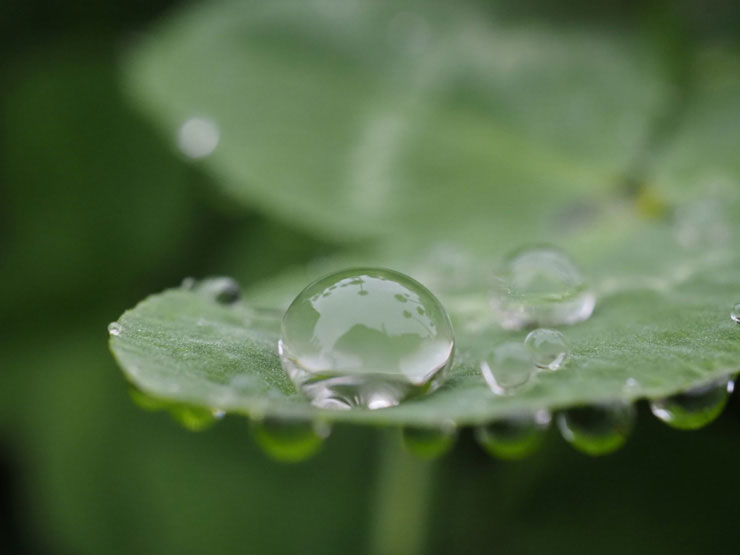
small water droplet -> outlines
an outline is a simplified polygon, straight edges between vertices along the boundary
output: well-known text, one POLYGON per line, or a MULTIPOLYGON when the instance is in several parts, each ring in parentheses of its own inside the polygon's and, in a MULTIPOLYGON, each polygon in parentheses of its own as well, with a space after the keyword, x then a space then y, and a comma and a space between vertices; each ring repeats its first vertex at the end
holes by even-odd
POLYGON ((611 403, 576 407, 560 412, 557 417, 557 423, 563 438, 575 448, 584 453, 596 456, 610 453, 620 448, 626 441, 632 429, 635 418, 635 409, 630 403, 611 403))
POLYGON ((227 305, 237 302, 241 297, 241 289, 237 281, 229 277, 213 277, 198 281, 194 281, 186 285, 185 280, 182 284, 183 288, 190 289, 204 294, 211 297, 218 303, 227 305))
POLYGON ((209 119, 200 117, 192 117, 185 121, 180 127, 177 134, 177 144, 182 153, 192 159, 202 159, 212 154, 218 145, 220 140, 220 131, 218 125, 213 121, 209 119))
POLYGON ((577 323, 591 317, 595 304, 595 297, 575 263, 561 250, 546 245, 519 250, 507 258, 493 293, 492 305, 502 326, 507 329, 521 329, 532 325, 553 326, 577 323))
POLYGON ((205 408, 182 405, 177 405, 170 408, 170 413, 174 420, 175 420, 190 431, 201 431, 206 429, 213 425, 215 418, 211 410, 205 408))
POLYGON ((251 429, 254 440, 270 458, 283 462, 298 462, 308 459, 317 452, 331 431, 330 426, 326 423, 300 418, 280 417, 269 416, 262 418, 258 418, 251 421, 251 429))
POLYGON ((730 314, 731 319, 735 322, 740 324, 740 303, 736 303, 738 304, 735 304, 730 314))
POLYGON ((650 405, 652 413, 662 421, 675 428, 689 430, 701 428, 716 419, 722 412, 727 402, 729 395, 734 390, 734 380, 728 377, 709 382, 663 399, 652 401, 650 405))
POLYGON ((108 331, 111 336, 119 336, 122 330, 122 325, 117 322, 111 322, 108 326, 108 331))
POLYGON ((540 368, 551 370, 556 370, 560 368, 567 359, 570 353, 569 348, 564 335, 560 332, 556 330, 544 328, 538 328, 529 333, 525 339, 525 343, 531 350, 535 365, 540 368))
POLYGON ((222 409, 212 409, 212 414, 214 418, 218 420, 223 419, 226 414, 226 411, 222 409))
POLYGON ((528 347, 518 342, 508 342, 498 346, 490 352, 480 363, 481 372, 486 382, 494 393, 498 395, 504 395, 513 393, 525 385, 533 374, 535 370, 532 354, 528 347))
POLYGON ((478 442, 489 454, 498 458, 509 460, 518 460, 526 457, 534 452, 540 445, 551 422, 551 417, 549 412, 545 410, 540 410, 533 413, 519 413, 499 419, 475 429, 475 437, 478 442))
POLYGON ((300 293, 283 316, 279 349, 282 365, 298 388, 318 407, 336 409, 359 407, 378 409, 394 406, 409 396, 433 391, 441 384, 452 361, 454 346, 453 331, 446 312, 437 299, 425 287, 409 277, 395 271, 380 269, 359 269, 340 272, 313 282, 300 293), (421 315, 414 307, 424 308, 421 315))
POLYGON ((402 430, 402 438, 404 446, 412 453, 420 458, 429 459, 437 458, 448 452, 453 445, 457 434, 455 425, 451 421, 440 425, 420 427, 422 426, 406 427, 402 430))

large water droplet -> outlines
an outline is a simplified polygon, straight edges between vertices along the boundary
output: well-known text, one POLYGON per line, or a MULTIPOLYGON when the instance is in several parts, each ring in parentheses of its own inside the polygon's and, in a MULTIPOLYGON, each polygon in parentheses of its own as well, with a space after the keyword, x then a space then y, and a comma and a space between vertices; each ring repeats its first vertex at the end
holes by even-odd
POLYGON ((552 326, 576 323, 589 318, 593 311, 595 303, 595 295, 589 288, 579 269, 565 253, 553 247, 540 246, 520 250, 509 256, 506 260, 493 295, 492 304, 502 326, 508 329, 519 329, 533 325, 552 326))
POLYGON ((409 396, 434 390, 441 384, 451 363, 454 349, 453 331, 446 311, 429 290, 411 278, 395 271, 380 269, 357 269, 339 272, 312 283, 299 294, 283 316, 279 348, 282 365, 298 388, 318 407, 343 409, 357 407, 376 409, 394 406, 409 396))
POLYGON ((251 420, 251 428, 254 439, 264 452, 274 459, 284 462, 298 462, 308 459, 316 453, 330 433, 331 429, 327 423, 298 418, 276 417, 269 416, 262 418, 251 420))
POLYGON ((578 450, 590 455, 601 455, 613 452, 624 444, 632 429, 635 418, 635 409, 631 404, 617 403, 602 404, 571 408, 559 413, 557 417, 557 423, 563 438, 578 450))
POLYGON ((450 422, 436 426, 414 427, 405 427, 402 432, 402 437, 404 445, 410 452, 419 457, 427 459, 434 459, 448 452, 453 445, 456 438, 456 429, 454 424, 450 422))
POLYGON ((562 366, 569 356, 569 349, 564 335, 560 331, 544 328, 538 328, 529 333, 525 339, 525 343, 531 350, 535 365, 540 368, 551 370, 557 370, 562 366))
POLYGON ((117 322, 113 322, 108 325, 108 329, 109 335, 114 336, 119 336, 122 330, 122 325, 117 322))
POLYGON ((551 418, 550 413, 544 409, 533 413, 526 413, 514 414, 497 420, 485 425, 476 428, 475 433, 476 441, 490 454, 498 458, 509 460, 519 460, 533 453, 540 445, 550 424, 551 418))
POLYGON ((481 372, 486 382, 494 393, 498 395, 504 395, 513 393, 525 385, 533 374, 535 369, 532 354, 528 347, 518 342, 508 342, 494 348, 480 363, 481 372))
POLYGON ((651 402, 650 407, 654 415, 674 428, 689 430, 701 428, 716 419, 722 412, 727 402, 729 395, 734 390, 734 382, 730 377, 717 380, 689 389, 684 392, 651 402))
POLYGON ((735 322, 740 324, 740 303, 736 303, 738 304, 735 304, 730 314, 731 319, 735 322))

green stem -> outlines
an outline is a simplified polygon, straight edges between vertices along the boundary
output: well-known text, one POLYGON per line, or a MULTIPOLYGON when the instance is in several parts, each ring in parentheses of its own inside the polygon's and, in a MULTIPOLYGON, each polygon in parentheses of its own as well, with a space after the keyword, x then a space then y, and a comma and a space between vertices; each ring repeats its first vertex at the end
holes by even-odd
POLYGON ((375 522, 370 553, 377 555, 420 555, 423 551, 431 500, 433 471, 435 467, 434 463, 416 458, 405 451, 396 433, 385 433, 381 443, 381 456, 378 475, 375 508, 375 522))

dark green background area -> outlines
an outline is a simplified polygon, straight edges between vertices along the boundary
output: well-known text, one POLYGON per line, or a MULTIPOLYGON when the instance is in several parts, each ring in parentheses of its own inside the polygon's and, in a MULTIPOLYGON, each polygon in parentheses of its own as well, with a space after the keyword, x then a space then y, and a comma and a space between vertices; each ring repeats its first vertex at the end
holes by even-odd
MULTIPOLYGON (((187 275, 231 274, 246 286, 306 261, 347 248, 327 243, 256 210, 238 208, 220 194, 197 164, 186 163, 123 94, 119 70, 123 48, 174 7, 172 2, 27 2, 5 1, 0 18, 0 323, 0 553, 366 553, 376 519, 377 483, 382 446, 395 431, 339 426, 316 458, 294 466, 272 462, 255 446, 245 420, 230 416, 203 433, 188 432, 163 413, 144 412, 130 401, 126 382, 108 351, 106 325, 149 293, 177 284, 187 275)), ((641 409, 633 437, 619 453, 595 460, 574 452, 551 430, 540 452, 520 463, 497 462, 483 453, 466 430, 450 454, 432 465, 433 484, 425 551, 432 553, 647 553, 725 553, 737 550, 733 533, 740 510, 734 472, 740 462, 740 407, 734 398, 719 421, 699 432, 671 431, 641 409)), ((607 2, 596 8, 589 2, 544 3, 506 2, 511 19, 566 25, 636 26, 664 41, 667 62, 680 60, 682 47, 711 40, 737 49, 738 11, 733 2, 607 2)))

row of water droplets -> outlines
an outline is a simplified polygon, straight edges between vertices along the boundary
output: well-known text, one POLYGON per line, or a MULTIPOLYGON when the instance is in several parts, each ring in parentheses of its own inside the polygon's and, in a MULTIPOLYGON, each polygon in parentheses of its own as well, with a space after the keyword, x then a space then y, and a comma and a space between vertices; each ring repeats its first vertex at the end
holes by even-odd
MULTIPOLYGON (((400 273, 381 269, 361 269, 336 273, 310 285, 298 296, 283 317, 280 346, 281 362, 296 385, 318 407, 334 409, 363 408, 377 409, 393 406, 412 396, 431 393, 443 384, 453 360, 454 338, 448 316, 441 304, 423 285, 400 273)), ((589 317, 596 301, 576 267, 564 253, 548 246, 518 252, 508 259, 505 276, 499 278, 490 304, 505 328, 518 329, 538 323, 550 325, 573 323, 589 317)), ((493 395, 514 395, 540 373, 563 369, 570 353, 565 335, 554 329, 536 328, 521 342, 500 343, 480 358, 480 370, 493 395)), ((609 453, 623 444, 633 426, 635 407, 625 403, 609 403, 568 409, 557 414, 556 420, 562 436, 579 450, 591 454, 609 453)), ((326 422, 263 416, 252 420, 253 436, 266 452, 281 460, 301 460, 315 453, 331 430, 326 422)), ((476 428, 475 437, 485 450, 496 457, 514 459, 528 455, 539 445, 553 418, 547 410, 518 413, 476 428)), ((727 377, 651 403, 652 414, 678 429, 697 429, 719 416, 735 383, 727 377)), ((452 421, 442 425, 404 428, 403 443, 415 454, 431 458, 446 452, 453 445, 457 429, 452 421)), ((185 280, 182 287, 210 295, 225 306, 240 300, 240 286, 229 277, 201 281, 185 280)), ((222 416, 223 412, 176 405, 168 410, 189 429, 203 429, 222 416)), ((117 336, 123 329, 116 321, 109 326, 110 335, 117 336)), ((740 303, 731 312, 731 318, 740 324, 740 303)))

